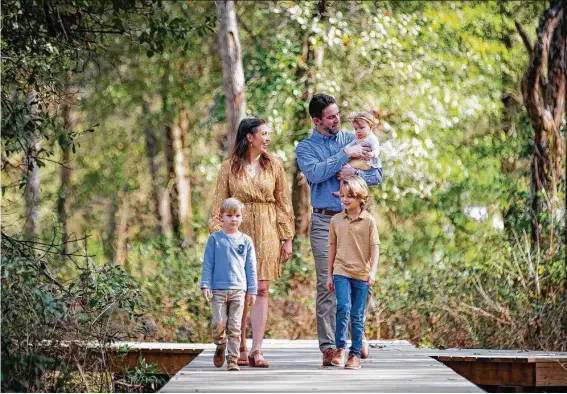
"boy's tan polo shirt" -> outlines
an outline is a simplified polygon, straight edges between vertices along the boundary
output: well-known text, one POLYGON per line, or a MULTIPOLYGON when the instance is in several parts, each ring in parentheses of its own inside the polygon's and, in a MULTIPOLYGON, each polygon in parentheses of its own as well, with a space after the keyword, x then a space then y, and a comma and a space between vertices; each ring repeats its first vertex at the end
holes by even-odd
POLYGON ((346 210, 333 216, 330 223, 329 236, 329 245, 336 245, 336 255, 333 267, 333 274, 342 275, 351 278, 361 280, 366 280, 367 276, 370 272, 371 264, 371 254, 370 247, 373 245, 379 245, 380 241, 374 217, 366 211, 362 211, 359 217, 353 220, 347 215, 346 210))

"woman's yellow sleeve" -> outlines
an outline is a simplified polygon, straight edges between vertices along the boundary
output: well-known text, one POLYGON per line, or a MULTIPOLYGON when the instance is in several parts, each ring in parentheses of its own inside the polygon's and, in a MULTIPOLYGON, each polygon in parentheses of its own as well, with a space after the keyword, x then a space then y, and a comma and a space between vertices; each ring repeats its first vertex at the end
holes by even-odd
POLYGON ((289 196, 290 192, 288 187, 285 170, 281 163, 277 162, 275 166, 275 188, 274 195, 276 203, 276 211, 278 235, 280 240, 291 239, 294 235, 294 217, 293 208, 289 196))

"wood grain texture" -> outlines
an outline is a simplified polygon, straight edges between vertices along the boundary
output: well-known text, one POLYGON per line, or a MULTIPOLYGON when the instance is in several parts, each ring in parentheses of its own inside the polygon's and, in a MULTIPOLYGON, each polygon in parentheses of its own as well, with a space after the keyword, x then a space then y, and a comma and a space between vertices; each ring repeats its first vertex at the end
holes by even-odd
POLYGON ((238 372, 226 371, 226 365, 221 368, 214 368, 212 361, 215 346, 209 346, 192 362, 178 373, 160 390, 165 393, 176 392, 372 392, 484 392, 480 388, 471 383, 441 363, 432 358, 406 341, 371 341, 370 358, 362 361, 362 368, 358 370, 348 370, 332 367, 321 367, 321 355, 316 340, 287 341, 283 340, 269 340, 264 343, 264 356, 270 363, 270 369, 260 369, 243 367, 238 372))

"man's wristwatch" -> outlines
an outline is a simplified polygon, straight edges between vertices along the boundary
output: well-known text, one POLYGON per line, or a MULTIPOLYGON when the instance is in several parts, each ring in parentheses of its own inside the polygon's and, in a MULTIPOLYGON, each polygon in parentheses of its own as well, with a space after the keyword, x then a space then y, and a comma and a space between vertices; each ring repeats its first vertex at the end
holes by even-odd
POLYGON ((355 175, 358 176, 359 176, 360 172, 359 169, 355 169, 355 175))

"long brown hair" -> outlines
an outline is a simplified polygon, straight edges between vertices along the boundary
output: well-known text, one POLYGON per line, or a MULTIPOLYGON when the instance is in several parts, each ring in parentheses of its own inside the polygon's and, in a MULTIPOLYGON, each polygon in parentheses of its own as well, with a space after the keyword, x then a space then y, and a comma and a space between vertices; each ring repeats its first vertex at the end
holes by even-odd
MULTIPOLYGON (((265 124, 265 120, 253 117, 242 119, 239 125, 231 157, 231 171, 236 176, 243 174, 246 158, 246 154, 249 148, 249 144, 247 138, 247 134, 255 135, 259 126, 265 124)), ((262 168, 265 169, 271 164, 271 158, 269 154, 263 152, 260 157, 259 162, 262 168)))

